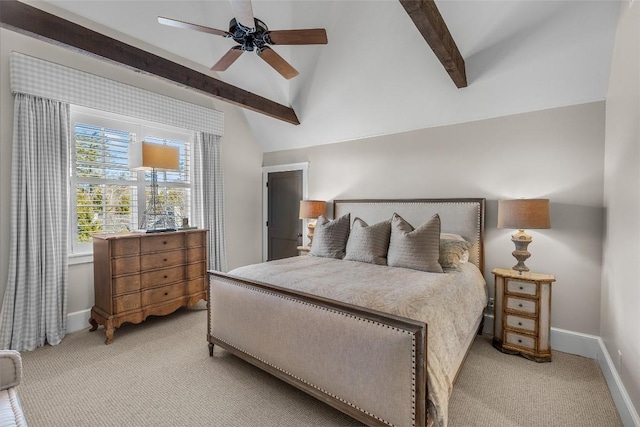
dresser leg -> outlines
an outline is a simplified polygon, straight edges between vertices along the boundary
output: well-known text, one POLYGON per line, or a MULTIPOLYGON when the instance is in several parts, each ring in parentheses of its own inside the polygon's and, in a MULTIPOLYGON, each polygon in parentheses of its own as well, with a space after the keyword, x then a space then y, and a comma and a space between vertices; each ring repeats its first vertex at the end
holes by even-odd
POLYGON ((214 345, 213 343, 209 343, 208 345, 209 349, 209 356, 212 357, 213 357, 214 345))
POLYGON ((111 344, 113 342, 115 329, 111 323, 112 322, 107 322, 107 324, 105 324, 105 332, 106 336, 105 345, 111 344))
POLYGON ((98 327, 98 324, 94 318, 90 318, 89 321, 89 322, 91 325, 92 326, 89 331, 91 332, 95 331, 98 327))

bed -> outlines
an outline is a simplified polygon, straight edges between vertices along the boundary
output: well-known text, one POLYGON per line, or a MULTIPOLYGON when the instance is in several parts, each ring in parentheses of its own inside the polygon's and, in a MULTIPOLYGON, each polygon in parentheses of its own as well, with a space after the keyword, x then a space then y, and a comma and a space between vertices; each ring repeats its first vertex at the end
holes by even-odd
POLYGON ((454 382, 476 334, 481 328, 487 293, 483 275, 484 253, 484 199, 423 199, 419 200, 336 200, 333 204, 333 218, 360 218, 370 225, 389 220, 395 213, 416 227, 438 214, 441 232, 462 237, 470 243, 465 259, 453 270, 437 273, 331 258, 303 256, 242 267, 227 273, 209 271, 208 336, 210 356, 216 345, 302 390, 367 425, 446 426, 449 395, 454 382))

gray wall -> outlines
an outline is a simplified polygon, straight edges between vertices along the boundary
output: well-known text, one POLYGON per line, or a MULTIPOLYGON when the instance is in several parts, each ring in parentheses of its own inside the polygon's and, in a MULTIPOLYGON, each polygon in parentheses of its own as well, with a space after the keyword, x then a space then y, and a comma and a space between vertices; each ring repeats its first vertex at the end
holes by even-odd
POLYGON ((265 153, 263 166, 309 161, 309 197, 314 199, 375 198, 483 197, 487 199, 486 234, 486 278, 493 294, 492 268, 514 266, 515 260, 510 253, 515 249, 510 239, 513 230, 496 229, 497 200, 502 198, 543 197, 551 199, 552 230, 530 230, 534 242, 528 247, 533 256, 526 263, 533 271, 554 274, 557 280, 553 287, 552 327, 596 335, 600 334, 600 292, 603 226, 603 174, 605 102, 598 102, 435 128, 301 149, 265 153))
MULTIPOLYGON (((10 232, 10 181, 13 114, 13 97, 10 92, 9 77, 9 53, 13 50, 136 86, 206 107, 223 111, 225 115, 225 133, 222 140, 225 198, 227 256, 229 268, 261 261, 261 171, 262 153, 250 131, 243 115, 239 109, 194 91, 108 63, 4 29, 0 30, 0 300, 4 294, 8 271, 10 232)), ((70 265, 69 273, 68 312, 72 313, 90 309, 93 304, 93 263, 70 265)), ((118 35, 121 40, 148 50, 152 48, 118 35)), ((162 55, 177 62, 170 54, 162 53, 162 55)), ((109 29, 96 29, 110 35, 109 29)), ((195 64, 184 64, 196 68, 195 64)))
POLYGON ((604 196, 606 212, 606 224, 602 288, 601 335, 625 387, 636 407, 636 411, 640 410, 640 216, 640 62, 640 5, 636 1, 630 8, 622 4, 614 51, 607 100, 606 125, 605 178, 604 196))

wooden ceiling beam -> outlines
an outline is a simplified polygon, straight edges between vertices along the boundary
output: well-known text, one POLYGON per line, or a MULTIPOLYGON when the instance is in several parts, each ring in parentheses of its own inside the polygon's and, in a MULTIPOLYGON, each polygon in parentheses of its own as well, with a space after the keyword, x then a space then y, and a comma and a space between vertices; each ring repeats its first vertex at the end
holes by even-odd
POLYGON ((434 0, 399 0, 402 5, 422 35, 444 67, 458 88, 467 87, 467 83, 465 65, 464 59, 460 53, 447 26, 438 10, 434 0))
POLYGON ((104 35, 16 0, 0 0, 0 26, 16 31, 110 61, 165 79, 185 87, 196 90, 226 102, 296 125, 301 124, 293 109, 219 80, 151 53, 104 35))

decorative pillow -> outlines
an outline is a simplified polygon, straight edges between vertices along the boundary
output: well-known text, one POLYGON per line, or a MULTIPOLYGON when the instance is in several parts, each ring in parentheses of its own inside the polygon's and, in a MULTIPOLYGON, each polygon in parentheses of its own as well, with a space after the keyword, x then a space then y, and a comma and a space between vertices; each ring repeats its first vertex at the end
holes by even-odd
POLYGON ((390 266, 408 268, 430 272, 443 273, 442 267, 438 263, 440 251, 439 245, 440 241, 440 219, 438 213, 422 225, 415 229, 399 215, 394 213, 391 222, 391 232, 389 248, 387 258, 387 264, 390 266))
POLYGON ((357 261, 381 265, 387 265, 387 254, 391 230, 391 224, 390 220, 384 221, 370 226, 364 221, 357 217, 353 223, 347 243, 345 260, 357 261))
POLYGON ((309 255, 320 257, 342 259, 345 254, 345 249, 350 229, 350 213, 334 220, 330 220, 321 215, 317 220, 311 247, 309 255))
POLYGON ((440 243, 440 250, 439 263, 444 270, 456 271, 460 271, 459 264, 467 262, 469 255, 468 251, 473 244, 463 239, 462 240, 445 238, 441 236, 440 243))

